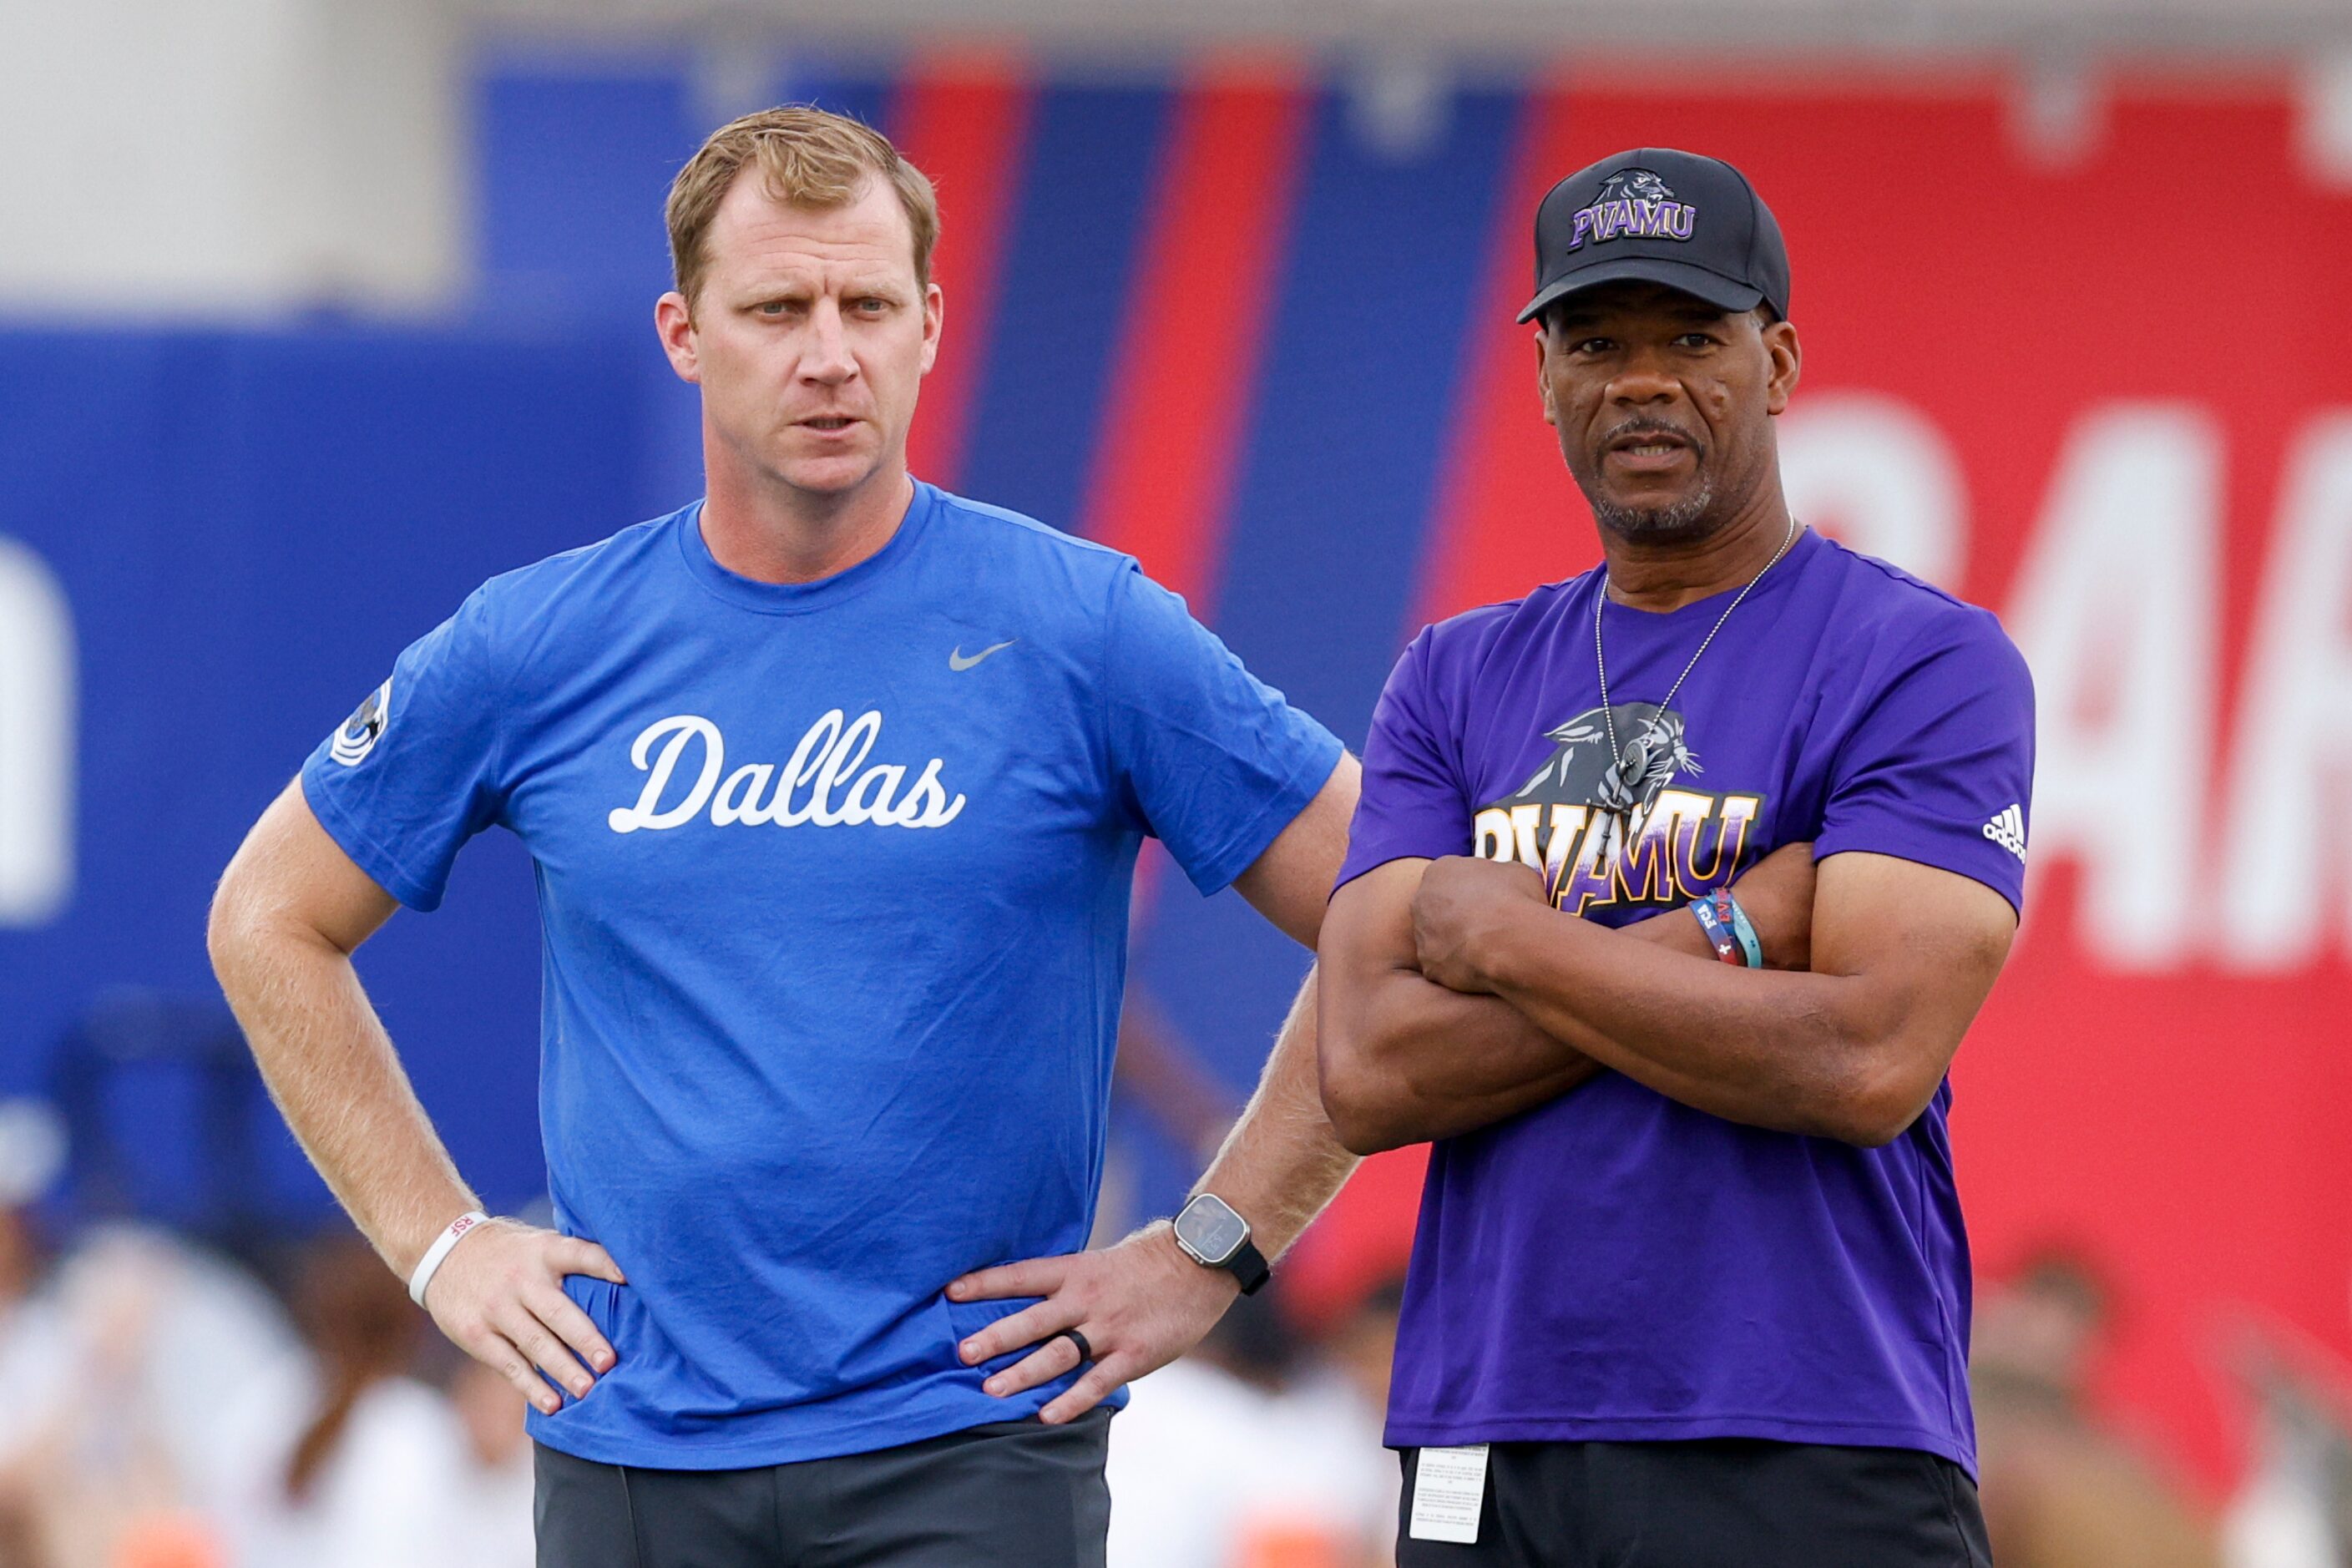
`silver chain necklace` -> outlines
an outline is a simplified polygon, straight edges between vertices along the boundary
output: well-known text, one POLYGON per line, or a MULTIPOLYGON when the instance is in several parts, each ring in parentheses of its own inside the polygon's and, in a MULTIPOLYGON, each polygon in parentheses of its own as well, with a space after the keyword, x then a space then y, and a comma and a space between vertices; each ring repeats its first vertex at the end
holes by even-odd
MULTIPOLYGON (((1639 737, 1621 751, 1614 727, 1606 667, 1601 642, 1601 616, 1607 601, 1607 571, 1604 563, 1594 618, 1594 640, 1604 722, 1612 762, 1602 779, 1601 804, 1612 812, 1612 847, 1618 823, 1639 801, 1638 785, 1651 763, 1649 739, 1639 737)), ((1787 533, 1775 553, 1726 607, 1656 708, 1662 713, 1669 709, 1675 695, 1725 624, 1768 572, 1787 553, 1797 535, 1799 525, 1792 516, 1787 533)))

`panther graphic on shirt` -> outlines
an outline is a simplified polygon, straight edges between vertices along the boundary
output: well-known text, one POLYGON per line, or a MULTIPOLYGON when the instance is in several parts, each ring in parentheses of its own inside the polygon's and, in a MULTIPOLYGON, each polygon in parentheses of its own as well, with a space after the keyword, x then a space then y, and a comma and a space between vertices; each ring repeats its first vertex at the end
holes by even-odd
POLYGON ((1678 781, 1705 771, 1687 742, 1683 714, 1651 703, 1632 702, 1589 710, 1545 732, 1556 749, 1540 768, 1514 792, 1482 807, 1474 817, 1475 854, 1491 859, 1516 859, 1543 873, 1555 906, 1575 915, 1607 905, 1670 907, 1686 902, 1736 874, 1750 827, 1763 807, 1763 795, 1740 793, 1711 794, 1679 785, 1678 781), (1612 766, 1611 728, 1618 749, 1612 766))

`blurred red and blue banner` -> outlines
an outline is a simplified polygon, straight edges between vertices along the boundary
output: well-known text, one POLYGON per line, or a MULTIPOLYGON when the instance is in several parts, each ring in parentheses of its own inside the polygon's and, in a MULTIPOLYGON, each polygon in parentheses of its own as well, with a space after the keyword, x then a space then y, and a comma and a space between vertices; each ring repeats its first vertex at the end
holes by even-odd
MULTIPOLYGON (((948 337, 919 419, 913 462, 926 478, 1136 552, 1265 677, 1357 743, 1391 660, 1422 622, 1584 569, 1598 545, 1537 406, 1525 299, 1533 205, 1556 177, 1621 147, 1669 143, 1730 158, 1772 204, 1789 240, 1806 371, 1781 432, 1786 482, 1801 518, 1999 611, 2035 667, 2042 710, 2030 918, 2009 973, 1958 1059, 1953 1128, 1981 1268, 1997 1272, 2042 1244, 2079 1245, 2112 1274, 2124 1312, 2110 1391, 2210 1478, 2234 1462, 2234 1406, 2205 1370, 2231 1312, 2251 1306, 2352 1352, 2352 1145, 2339 1127, 2352 1087, 2352 180, 2314 144, 2284 79, 2109 75, 2068 127, 2039 127, 2002 74, 1883 68, 1696 71, 1633 61, 1444 89, 1406 111, 1300 67, 1225 58, 1179 73, 1085 80, 1004 56, 968 54, 780 79, 777 89, 873 118, 939 183, 948 337)), ((487 62, 478 97, 479 288, 461 310, 426 328, 316 321, 251 331, 0 330, 0 604, 65 608, 2 618, 0 760, 0 1089, 41 1086, 67 1028, 105 984, 204 989, 203 901, 242 829, 313 743, 483 576, 682 503, 698 489, 692 395, 668 380, 649 328, 666 271, 658 205, 669 176, 711 122, 686 65, 513 56, 487 62)), ((528 868, 505 841, 468 857, 444 914, 395 921, 362 965, 463 1164, 497 1198, 534 1191, 535 971, 528 868)), ((1254 1071, 1303 962, 1244 909, 1159 876, 1140 903, 1137 978, 1236 1095, 1254 1071)), ((1384 1257, 1410 1178, 1341 1210, 1333 1250, 1384 1257)))

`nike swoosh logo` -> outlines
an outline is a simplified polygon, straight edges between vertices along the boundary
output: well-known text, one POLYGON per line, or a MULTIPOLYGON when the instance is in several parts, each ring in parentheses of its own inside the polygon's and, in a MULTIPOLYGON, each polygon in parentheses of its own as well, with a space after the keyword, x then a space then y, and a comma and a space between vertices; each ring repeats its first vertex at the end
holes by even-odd
POLYGON ((960 645, 950 653, 949 663, 950 669, 959 672, 971 668, 1002 649, 1013 646, 1017 639, 1009 640, 994 645, 967 658, 961 655, 960 645))

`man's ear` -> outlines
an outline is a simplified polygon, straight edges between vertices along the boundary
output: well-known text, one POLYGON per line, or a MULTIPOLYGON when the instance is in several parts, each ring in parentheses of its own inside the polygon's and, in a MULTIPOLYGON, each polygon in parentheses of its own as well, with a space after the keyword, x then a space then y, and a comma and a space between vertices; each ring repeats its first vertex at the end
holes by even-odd
POLYGON ((1534 336, 1537 357, 1539 395, 1543 416, 1546 423, 1558 428, 1559 416, 1555 397, 1549 376, 1549 348, 1547 329, 1538 321, 1534 336))
POLYGON ((684 297, 675 289, 665 293, 656 303, 655 325, 667 359, 680 379, 691 384, 698 384, 698 355, 689 308, 684 297))
POLYGON ((939 284, 933 283, 925 287, 923 300, 924 323, 924 344, 921 356, 920 373, 927 376, 934 367, 943 329, 943 292, 939 284))
POLYGON ((1776 416, 1784 411, 1800 379, 1802 355, 1799 336, 1793 323, 1777 320, 1761 330, 1761 338, 1771 365, 1768 385, 1768 413, 1776 416))

